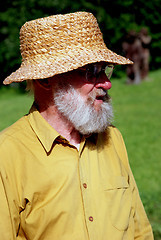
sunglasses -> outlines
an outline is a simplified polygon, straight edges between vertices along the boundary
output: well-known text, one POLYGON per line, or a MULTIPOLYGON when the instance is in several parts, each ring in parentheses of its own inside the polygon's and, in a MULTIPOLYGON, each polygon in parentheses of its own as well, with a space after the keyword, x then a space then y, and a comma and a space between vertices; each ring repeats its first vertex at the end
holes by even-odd
POLYGON ((113 64, 109 64, 104 66, 105 65, 95 64, 91 64, 81 68, 79 69, 85 71, 85 75, 86 81, 92 83, 96 83, 98 79, 99 79, 101 75, 105 73, 108 79, 110 79, 112 75, 114 67, 114 65, 113 64))

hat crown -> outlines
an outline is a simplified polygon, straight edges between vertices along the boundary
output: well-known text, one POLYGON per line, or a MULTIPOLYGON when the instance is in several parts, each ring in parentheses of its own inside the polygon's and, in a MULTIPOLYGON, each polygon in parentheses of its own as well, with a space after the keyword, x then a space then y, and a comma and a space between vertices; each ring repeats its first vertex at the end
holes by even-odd
POLYGON ((20 31, 20 46, 22 58, 22 62, 27 59, 36 58, 37 54, 48 54, 50 53, 56 55, 62 53, 66 54, 72 48, 92 48, 97 46, 95 45, 99 45, 99 47, 105 47, 104 40, 103 42, 102 34, 98 26, 96 18, 94 17, 92 13, 82 12, 77 12, 69 14, 61 15, 55 15, 48 17, 38 19, 27 22, 23 25, 20 31))

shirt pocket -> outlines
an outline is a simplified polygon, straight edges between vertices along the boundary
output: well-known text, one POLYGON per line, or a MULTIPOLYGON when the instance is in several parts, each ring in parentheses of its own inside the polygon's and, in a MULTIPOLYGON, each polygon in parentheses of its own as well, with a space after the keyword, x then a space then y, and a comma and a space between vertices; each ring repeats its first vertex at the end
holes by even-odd
POLYGON ((106 199, 108 206, 108 211, 111 222, 113 226, 117 229, 121 231, 123 231, 127 229, 129 224, 132 206, 132 193, 129 186, 128 182, 126 178, 122 176, 112 176, 105 182, 104 183, 104 191, 106 198, 106 199))

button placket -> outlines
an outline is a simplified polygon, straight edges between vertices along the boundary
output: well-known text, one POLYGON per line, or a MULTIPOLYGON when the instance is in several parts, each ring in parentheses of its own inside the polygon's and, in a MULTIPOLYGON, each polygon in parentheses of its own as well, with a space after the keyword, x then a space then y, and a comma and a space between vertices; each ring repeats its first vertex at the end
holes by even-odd
POLYGON ((81 185, 82 195, 83 204, 84 208, 84 212, 86 224, 88 231, 89 235, 91 236, 90 239, 92 239, 94 228, 93 230, 94 225, 93 225, 94 220, 91 202, 90 201, 91 196, 89 195, 91 194, 90 189, 90 185, 88 179, 89 176, 88 171, 88 165, 85 164, 88 164, 87 159, 88 159, 88 155, 86 156, 81 154, 79 157, 80 157, 79 162, 80 181, 81 185))

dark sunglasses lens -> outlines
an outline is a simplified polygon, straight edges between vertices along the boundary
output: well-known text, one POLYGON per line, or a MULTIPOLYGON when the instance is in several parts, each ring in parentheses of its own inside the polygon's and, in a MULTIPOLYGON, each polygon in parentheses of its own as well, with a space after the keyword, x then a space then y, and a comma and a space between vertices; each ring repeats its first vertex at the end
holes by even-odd
POLYGON ((87 68, 86 69, 86 79, 88 82, 92 82, 93 83, 99 78, 103 71, 105 73, 108 79, 110 79, 112 75, 114 67, 112 64, 110 65, 108 65, 104 68, 103 69, 101 65, 91 65, 87 68))
POLYGON ((94 82, 95 80, 96 74, 95 73, 95 69, 93 65, 90 66, 90 67, 86 69, 86 78, 88 82, 94 82))

